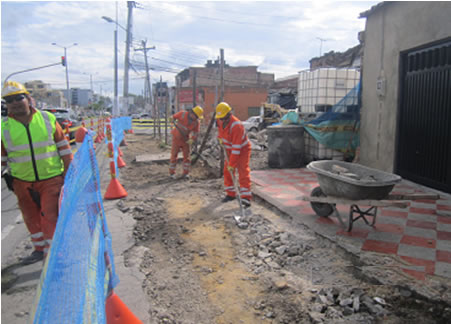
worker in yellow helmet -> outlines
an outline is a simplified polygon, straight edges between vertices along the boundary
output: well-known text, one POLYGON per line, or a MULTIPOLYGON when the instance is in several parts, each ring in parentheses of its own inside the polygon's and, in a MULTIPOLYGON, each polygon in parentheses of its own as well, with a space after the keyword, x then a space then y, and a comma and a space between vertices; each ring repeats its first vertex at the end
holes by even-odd
POLYGON ((30 233, 34 249, 31 255, 22 260, 22 264, 31 264, 44 259, 49 249, 56 226, 58 215, 58 201, 65 174, 73 158, 72 151, 63 131, 53 114, 34 108, 33 100, 25 87, 18 82, 9 81, 4 84, 2 96, 7 105, 8 115, 2 119, 1 140, 2 175, 7 183, 8 188, 13 191, 17 197, 19 207, 23 215, 25 224, 30 233))
POLYGON ((190 152, 190 146, 196 141, 200 128, 200 124, 199 120, 203 120, 203 109, 199 106, 197 106, 187 111, 181 111, 174 114, 171 118, 175 126, 172 131, 172 142, 171 155, 169 167, 169 171, 170 177, 175 179, 177 156, 181 149, 183 153, 183 173, 182 178, 188 179, 191 165, 190 152))
POLYGON ((238 194, 241 196, 241 201, 245 208, 250 207, 252 195, 251 192, 250 169, 249 165, 251 153, 251 145, 249 141, 244 127, 242 123, 237 117, 232 114, 232 109, 226 102, 220 102, 216 108, 216 117, 218 128, 218 140, 225 149, 228 158, 224 164, 224 184, 226 195, 221 202, 227 202, 235 199, 238 194), (238 173, 239 179, 239 192, 235 192, 235 189, 232 177, 235 176, 235 169, 238 173))

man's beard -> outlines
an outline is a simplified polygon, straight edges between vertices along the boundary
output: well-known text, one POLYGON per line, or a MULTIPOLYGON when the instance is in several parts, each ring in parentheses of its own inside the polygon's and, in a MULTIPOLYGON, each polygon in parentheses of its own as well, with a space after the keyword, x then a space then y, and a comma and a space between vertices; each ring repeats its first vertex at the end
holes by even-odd
POLYGON ((22 117, 23 116, 27 116, 30 112, 30 110, 25 107, 18 107, 20 108, 12 109, 11 110, 11 111, 13 115, 22 117))

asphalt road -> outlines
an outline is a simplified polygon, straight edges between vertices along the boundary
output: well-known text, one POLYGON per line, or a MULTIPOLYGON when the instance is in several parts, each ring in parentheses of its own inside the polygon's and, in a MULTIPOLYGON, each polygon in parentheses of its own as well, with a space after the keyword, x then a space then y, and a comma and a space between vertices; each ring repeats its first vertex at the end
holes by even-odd
POLYGON ((16 195, 7 189, 4 179, 1 179, 1 230, 2 228, 1 237, 1 256, 2 268, 6 265, 7 261, 18 244, 28 237, 28 232, 26 228, 20 211, 18 207, 16 195))

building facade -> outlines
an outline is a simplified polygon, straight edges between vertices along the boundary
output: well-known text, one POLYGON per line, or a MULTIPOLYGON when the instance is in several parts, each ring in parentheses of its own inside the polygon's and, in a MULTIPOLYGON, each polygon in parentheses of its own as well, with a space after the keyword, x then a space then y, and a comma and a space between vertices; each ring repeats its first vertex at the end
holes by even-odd
MULTIPOLYGON (((226 64, 224 66, 224 101, 230 104, 233 109, 236 116, 242 120, 247 119, 255 109, 259 109, 261 103, 266 102, 268 94, 268 90, 274 83, 274 74, 258 72, 256 66, 232 67, 226 64)), ((208 122, 213 114, 215 107, 221 96, 220 81, 220 65, 218 60, 214 62, 209 60, 204 67, 191 67, 183 71, 176 76, 176 105, 178 110, 189 109, 195 105, 199 105, 203 107, 206 120, 208 122), (196 94, 193 96, 194 82, 196 94)))
POLYGON ((35 100, 38 108, 55 107, 67 107, 67 102, 62 91, 58 90, 51 89, 51 85, 47 84, 40 80, 30 81, 25 83, 24 85, 35 100))
POLYGON ((360 162, 365 165, 401 175, 403 178, 447 192, 451 192, 451 27, 451 2, 381 2, 359 16, 366 19, 362 76, 362 94, 360 162))

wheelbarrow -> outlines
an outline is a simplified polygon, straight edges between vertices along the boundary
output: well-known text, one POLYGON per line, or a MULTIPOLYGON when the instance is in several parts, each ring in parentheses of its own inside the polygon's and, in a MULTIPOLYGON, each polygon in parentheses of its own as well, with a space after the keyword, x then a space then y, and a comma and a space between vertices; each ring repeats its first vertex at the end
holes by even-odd
POLYGON ((342 226, 349 232, 352 230, 354 222, 362 218, 367 225, 374 226, 376 219, 378 207, 392 207, 405 208, 409 206, 408 200, 426 199, 431 200, 435 200, 440 199, 440 196, 435 194, 418 194, 398 195, 390 194, 395 184, 403 180, 400 176, 367 167, 357 164, 340 161, 328 160, 311 162, 307 166, 308 169, 316 173, 319 185, 311 191, 310 197, 303 197, 303 200, 310 202, 312 208, 318 216, 327 217, 334 213, 342 226), (347 223, 346 225, 336 207, 337 204, 350 205, 350 209, 347 223), (359 206, 366 206, 364 209, 359 206))

